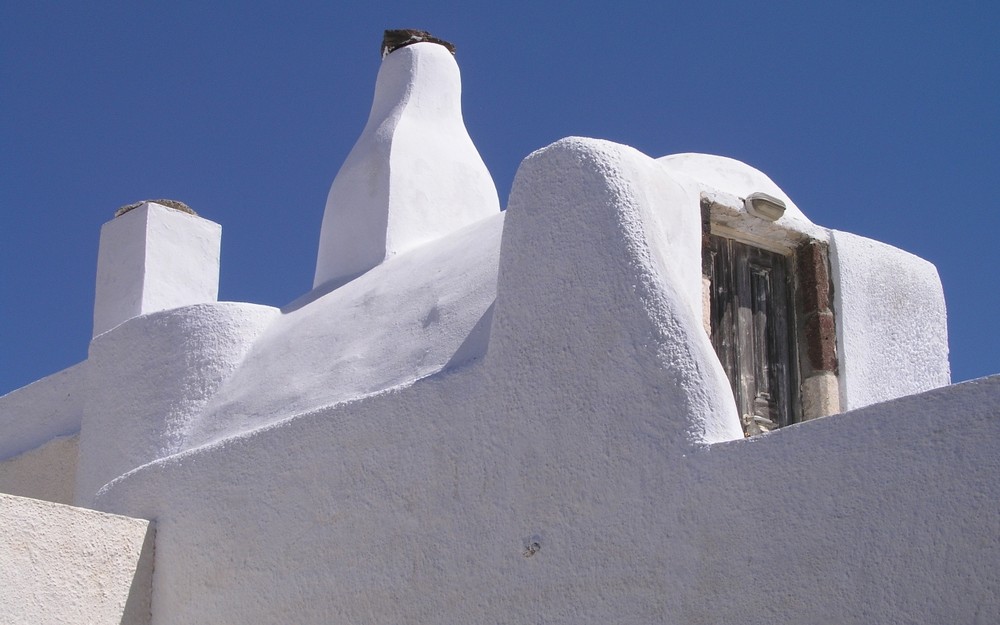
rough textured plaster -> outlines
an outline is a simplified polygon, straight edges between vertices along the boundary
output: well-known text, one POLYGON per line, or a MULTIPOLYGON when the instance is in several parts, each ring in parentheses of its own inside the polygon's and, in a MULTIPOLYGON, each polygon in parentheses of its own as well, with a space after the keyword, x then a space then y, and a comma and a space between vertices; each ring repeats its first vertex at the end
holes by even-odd
POLYGON ((149 622, 153 547, 153 531, 151 522, 19 497, 0 494, 0 622, 14 624, 36 624, 141 625, 149 622))
POLYGON ((700 266, 694 261, 699 241, 697 199, 686 196, 651 159, 623 146, 574 138, 529 156, 519 171, 504 226, 497 297, 488 352, 482 358, 386 392, 301 415, 150 463, 106 485, 95 505, 158 519, 158 558, 153 600, 158 623, 271 621, 293 618, 298 622, 614 622, 663 620, 670 604, 665 563, 693 561, 671 502, 685 496, 683 456, 705 442, 741 435, 730 392, 692 304, 677 294, 700 288, 700 266), (696 268, 692 285, 675 277, 687 263, 696 268), (693 244, 683 231, 693 223, 693 244), (651 245, 672 242, 654 254, 651 245))
POLYGON ((504 213, 498 213, 444 237, 432 245, 401 254, 330 293, 314 292, 301 303, 293 304, 263 332, 234 374, 223 384, 190 429, 182 448, 189 448, 317 408, 351 400, 405 384, 482 355, 485 350, 485 336, 474 345, 468 340, 495 299, 497 266, 504 213))
POLYGON ((529 363, 539 367, 540 378, 524 380, 515 373, 509 383, 514 393, 529 385, 536 393, 552 393, 570 403, 590 400, 613 403, 620 412, 663 421, 650 429, 677 428, 670 445, 681 445, 682 441, 713 442, 742 436, 729 384, 701 324, 701 227, 699 198, 680 185, 656 161, 627 146, 591 139, 568 137, 528 156, 519 167, 508 207, 501 250, 497 303, 489 352, 521 370, 529 363), (585 389, 569 387, 554 391, 538 388, 585 380, 595 387, 585 389))
POLYGON ((739 623, 901 623, 966 623, 984 625, 1000 622, 1000 457, 995 448, 1000 432, 1000 375, 794 425, 763 437, 722 444, 690 457, 693 470, 679 530, 698 549, 698 557, 685 571, 678 594, 679 622, 739 623))
POLYGON ((102 470, 126 473, 104 486, 94 503, 103 509, 159 520, 154 622, 703 622, 792 623, 997 622, 998 461, 990 443, 997 438, 1000 377, 932 392, 810 422, 757 438, 705 445, 740 437, 730 393, 701 328, 698 188, 634 150, 597 140, 567 139, 529 156, 518 173, 508 213, 404 255, 330 294, 319 291, 284 311, 263 309, 227 329, 212 322, 230 305, 207 305, 137 317, 94 342, 88 380, 109 382, 106 405, 118 411, 93 432, 93 458, 113 458, 115 438, 134 436, 152 446, 138 456, 102 470), (306 360, 355 351, 348 346, 353 305, 404 323, 374 343, 395 346, 402 360, 428 349, 427 374, 408 375, 369 352, 361 369, 330 369, 283 396, 279 389, 303 364, 281 360, 302 351, 306 360), (207 388, 181 374, 202 358, 221 358, 207 388), (442 291, 411 304, 390 295, 440 280, 442 291), (472 273, 451 272, 476 256, 472 250, 495 250, 497 229, 505 228, 498 259, 492 251, 468 268, 472 273), (234 397, 268 416, 262 421, 242 421, 234 397), (495 305, 490 282, 480 283, 500 263, 495 305), (126 399, 156 419, 132 418, 126 399), (370 388, 361 396, 350 386, 368 377, 370 388))
POLYGON ((369 120, 331 186, 322 225, 314 287, 361 274, 388 258, 500 212, 500 206, 495 186, 465 127, 461 109, 461 83, 458 65, 448 49, 433 43, 419 43, 395 50, 382 59, 369 120))
MULTIPOLYGON (((703 445, 740 436, 728 388, 701 327, 698 197, 656 162, 626 147, 573 138, 534 153, 519 169, 508 213, 385 264, 346 290, 308 297, 276 320, 276 311, 261 311, 259 351, 222 348, 225 373, 162 431, 138 433, 157 444, 148 462, 105 485, 95 502, 101 508, 158 519, 158 564, 153 596, 157 623, 268 621, 481 622, 745 622, 749 623, 996 622, 998 461, 990 444, 998 434, 999 377, 806 423, 754 439, 703 445), (402 355, 455 338, 455 366, 443 368, 438 354, 427 377, 353 400, 344 376, 318 377, 295 391, 306 403, 272 413, 270 423, 227 425, 202 447, 175 454, 199 422, 206 396, 235 397, 263 406, 275 389, 270 377, 289 377, 300 364, 274 370, 274 363, 308 345, 310 329, 329 333, 318 319, 354 302, 389 310, 396 300, 377 289, 386 280, 462 282, 445 267, 476 248, 491 249, 503 221, 496 303, 475 320, 478 308, 490 301, 491 287, 441 287, 466 298, 448 331, 386 334, 402 355), (345 400, 296 417, 294 409, 324 400, 324 385, 348 390, 345 400), (483 322, 491 323, 488 351, 482 355, 483 322)), ((188 357, 213 344, 215 305, 139 317, 94 342, 92 380, 114 381, 134 368, 144 373, 108 389, 109 399, 138 395, 146 412, 159 415, 178 389, 190 393, 173 357, 153 358, 159 351, 190 335, 188 357), (151 391, 160 383, 175 390, 160 397, 151 391)), ((443 293, 412 305, 397 320, 444 319, 443 293)), ((350 334, 317 346, 307 359, 335 353, 350 334)), ((383 385, 399 380, 387 365, 369 364, 364 376, 383 375, 383 385)), ((492 272, 490 260, 473 268, 474 281, 492 272)), ((108 420, 100 442, 119 434, 108 420)), ((115 418, 134 429, 124 408, 115 418)), ((252 343, 257 331, 233 336, 252 343)), ((212 415, 226 419, 226 401, 212 415)))
MULTIPOLYGON (((315 282, 326 285, 282 311, 237 303, 194 306, 137 317, 94 339, 87 369, 79 498, 104 508, 159 520, 154 622, 496 622, 995 623, 1000 619, 997 434, 1000 376, 799 425, 743 441, 729 389, 701 326, 700 199, 708 196, 728 225, 791 248, 799 235, 826 238, 762 172, 722 157, 679 155, 654 161, 630 148, 588 139, 565 139, 529 156, 518 171, 507 217, 495 213, 495 191, 461 123, 457 66, 418 44, 383 64, 369 123, 331 190, 315 282), (736 199, 756 190, 787 200, 790 209, 776 225, 746 216, 736 199), (332 292, 337 281, 376 267, 332 292)), ((835 270, 850 337, 872 332, 855 346, 842 337, 853 370, 844 390, 862 404, 938 385, 945 317, 936 274, 900 251, 837 232, 835 270), (905 299, 907 288, 923 289, 920 300, 905 299), (904 276, 888 288, 879 275, 904 276)), ((0 496, 4 566, 0 568, 1 603, 38 579, 72 598, 30 603, 35 611, 72 609, 73 622, 102 622, 86 613, 111 596, 124 622, 148 616, 149 565, 143 565, 122 599, 131 563, 103 560, 91 581, 113 577, 114 593, 81 591, 76 579, 50 575, 89 567, 76 556, 103 558, 109 521, 82 511, 0 496), (24 563, 25 544, 43 555, 24 563)), ((63 425, 19 426, 54 406, 60 425, 81 402, 72 398, 76 373, 0 398, 0 408, 14 415, 9 448, 18 454, 63 425)), ((153 281, 169 288, 155 310, 177 305, 169 271, 153 281)), ((142 249, 142 256, 160 268, 171 254, 142 249)), ((174 240, 170 228, 141 243, 174 240)))
POLYGON ((262 330, 280 314, 276 308, 249 304, 213 303, 179 308, 134 318, 97 337, 91 342, 88 361, 89 395, 85 403, 77 473, 75 502, 85 506, 103 484, 135 467, 179 450, 196 418, 224 380, 233 372, 262 330))
POLYGON ((56 438, 37 448, 0 462, 0 492, 59 503, 69 504, 73 502, 79 435, 70 435, 56 438))
POLYGON ((155 603, 158 623, 270 621, 295 617, 296 622, 490 622, 853 623, 995 623, 1000 616, 1000 584, 994 568, 1000 559, 1000 468, 993 444, 1000 432, 1000 377, 948 388, 851 413, 819 419, 755 439, 719 445, 683 456, 664 453, 655 436, 632 427, 629 418, 608 419, 596 406, 565 405, 561 412, 546 402, 541 413, 500 401, 490 407, 456 398, 448 387, 467 389, 480 379, 473 367, 346 408, 325 410, 149 466, 109 487, 99 504, 161 516, 155 603))
POLYGON ((840 372, 841 409, 848 410, 950 384, 950 368, 948 360, 947 317, 943 290, 935 267, 926 261, 889 245, 844 232, 834 231, 832 237, 831 260, 840 372))
POLYGON ((709 197, 718 199, 717 210, 713 212, 713 217, 717 222, 731 226, 745 235, 757 235, 762 239, 794 247, 797 242, 796 233, 823 240, 828 236, 826 230, 813 224, 779 186, 764 173, 742 162, 722 156, 692 153, 663 156, 657 160, 677 178, 693 180, 698 191, 709 197), (748 215, 742 204, 743 199, 754 192, 762 192, 782 200, 787 206, 783 216, 773 223, 748 215))
POLYGON ((87 392, 86 361, 65 369, 0 397, 0 459, 8 459, 38 447, 55 438, 79 433, 83 411, 83 403, 87 392))

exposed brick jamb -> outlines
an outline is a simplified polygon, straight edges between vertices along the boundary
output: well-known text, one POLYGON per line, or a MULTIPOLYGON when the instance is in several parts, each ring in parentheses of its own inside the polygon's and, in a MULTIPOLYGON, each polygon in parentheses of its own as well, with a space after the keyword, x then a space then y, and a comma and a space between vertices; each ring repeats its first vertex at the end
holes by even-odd
POLYGON ((829 249, 826 243, 815 240, 810 240, 801 244, 796 250, 796 269, 798 284, 802 340, 807 356, 806 360, 810 370, 802 372, 806 378, 813 373, 828 372, 836 374, 838 370, 835 321, 832 306, 832 288, 829 269, 829 249))

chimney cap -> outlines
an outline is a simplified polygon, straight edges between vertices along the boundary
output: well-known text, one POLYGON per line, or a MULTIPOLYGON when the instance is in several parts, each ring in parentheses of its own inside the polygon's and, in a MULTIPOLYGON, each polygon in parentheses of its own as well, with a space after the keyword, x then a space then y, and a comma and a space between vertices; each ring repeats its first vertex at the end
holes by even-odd
POLYGON ((114 217, 116 218, 128 212, 141 206, 146 203, 153 203, 196 216, 198 214, 186 204, 177 200, 165 199, 152 199, 150 200, 145 200, 126 205, 121 207, 115 212, 114 217))
POLYGON ((456 49, 454 44, 435 37, 426 31, 414 29, 395 29, 393 30, 385 30, 381 48, 381 55, 383 59, 392 52, 400 48, 417 43, 424 42, 435 43, 444 46, 454 55, 456 49))

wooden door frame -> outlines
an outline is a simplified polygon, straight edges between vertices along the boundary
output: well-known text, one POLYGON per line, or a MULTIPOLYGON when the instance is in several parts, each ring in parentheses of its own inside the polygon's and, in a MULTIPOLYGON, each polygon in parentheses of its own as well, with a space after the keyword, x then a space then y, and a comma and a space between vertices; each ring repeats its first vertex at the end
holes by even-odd
MULTIPOLYGON (((803 232, 761 220, 746 214, 738 198, 716 194, 703 194, 701 199, 703 251, 708 248, 711 236, 719 236, 783 255, 788 259, 793 307, 792 317, 795 337, 792 363, 797 365, 796 377, 798 389, 797 396, 797 420, 806 420, 840 412, 840 402, 837 353, 837 324, 833 309, 833 287, 830 277, 829 246, 827 242, 803 232)), ((710 310, 711 274, 703 253, 702 279, 703 283, 703 320, 707 334, 711 335, 711 315, 710 310)))

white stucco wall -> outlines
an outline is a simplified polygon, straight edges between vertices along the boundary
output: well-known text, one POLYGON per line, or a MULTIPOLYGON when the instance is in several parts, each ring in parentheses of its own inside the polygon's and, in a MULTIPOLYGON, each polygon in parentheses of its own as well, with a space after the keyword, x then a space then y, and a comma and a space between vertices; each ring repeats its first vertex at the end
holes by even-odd
POLYGON ((70 504, 74 501, 74 495, 79 435, 71 435, 58 437, 36 448, 10 458, 0 461, 0 493, 4 493, 59 503, 70 504))
POLYGON ((102 484, 136 467, 179 450, 192 423, 221 384, 235 369, 262 330, 280 314, 273 307, 234 303, 213 303, 182 307, 136 317, 95 338, 90 345, 88 364, 89 393, 85 403, 79 448, 75 503, 86 506, 102 484))
POLYGON ((842 409, 848 410, 950 384, 950 368, 948 358, 947 317, 943 290, 936 268, 930 263, 909 253, 880 242, 844 232, 834 231, 831 242, 831 276, 834 286, 834 303, 838 332, 839 379, 842 409))
MULTIPOLYGON (((481 358, 391 390, 286 419, 148 464, 104 486, 95 503, 102 508, 157 518, 158 549, 153 601, 159 623, 268 621, 471 622, 534 622, 569 615, 573 622, 618 622, 663 613, 663 561, 676 555, 650 548, 672 532, 677 515, 670 504, 685 488, 682 459, 701 444, 741 436, 730 392, 692 304, 679 294, 701 286, 681 279, 683 265, 700 272, 697 201, 671 182, 654 160, 626 147, 573 138, 531 155, 521 167, 504 224, 498 288, 488 351, 481 358)), ((440 270, 429 262, 409 269, 430 275, 440 270)))
POLYGON ((699 192, 711 197, 721 193, 725 199, 722 204, 736 204, 739 215, 714 215, 723 224, 727 223, 737 228, 747 238, 759 237, 780 245, 787 244, 793 248, 796 244, 794 235, 799 234, 826 241, 828 237, 827 230, 813 224, 785 192, 763 172, 743 162, 723 156, 694 153, 685 153, 666 156, 656 159, 677 178, 693 180, 699 192), (783 215, 774 223, 747 215, 742 206, 742 201, 751 194, 762 192, 783 201, 787 207, 783 215), (730 197, 737 202, 727 201, 730 197))
POLYGON ((115 218, 102 226, 98 259, 93 336, 98 335, 135 316, 176 307, 216 301, 218 293, 221 234, 221 226, 205 219, 151 202, 146 203, 115 218))
POLYGON ((95 339, 90 360, 97 398, 87 406, 81 452, 106 464, 92 467, 80 492, 100 490, 90 502, 102 509, 157 520, 157 566, 152 597, 155 623, 332 622, 741 622, 746 623, 997 622, 999 605, 1000 463, 992 445, 1000 431, 1000 377, 941 389, 743 440, 727 383, 700 324, 700 193, 661 164, 623 145, 569 138, 530 155, 518 171, 508 213, 404 254, 338 291, 314 293, 284 311, 237 305, 203 305, 138 317, 95 339), (349 341, 364 312, 376 312, 389 327, 366 352, 349 341), (497 271, 496 302, 489 279, 497 271))
POLYGON ((31 499, 0 494, 0 622, 14 624, 38 624, 143 625, 150 620, 150 594, 153 559, 153 532, 150 522, 31 499))
POLYGON ((655 160, 625 146, 590 139, 568 138, 529 155, 518 170, 507 213, 500 214, 496 190, 461 120, 459 67, 444 47, 423 42, 390 53, 382 62, 369 121, 332 185, 323 222, 314 291, 281 310, 247 304, 217 303, 219 225, 149 203, 102 228, 93 339, 87 363, 0 398, 0 487, 63 500, 75 471, 75 501, 157 522, 157 569, 153 578, 150 523, 0 494, 0 618, 18 622, 144 623, 156 623, 341 622, 788 623, 995 623, 1000 621, 1000 460, 994 448, 1000 429, 1000 376, 938 390, 948 382, 946 323, 941 285, 932 266, 899 250, 845 233, 832 234, 842 405, 862 409, 743 440, 729 385, 702 326, 701 199, 718 197, 723 223, 789 251, 805 236, 829 240, 764 173, 728 158, 683 153, 655 160), (777 196, 789 206, 777 224, 747 217, 738 199, 758 190, 777 196))
POLYGON ((865 625, 872 623, 967 623, 981 625, 1000 622, 1000 456, 995 452, 1000 429, 1000 375, 794 425, 766 436, 717 445, 694 458, 689 500, 679 504, 684 530, 679 530, 695 547, 698 553, 676 591, 677 623, 829 623, 865 625))
POLYGON ((86 361, 58 372, 0 397, 0 459, 8 459, 38 447, 55 438, 79 433, 83 412, 83 405, 87 392, 86 361))
POLYGON ((323 217, 314 286, 340 281, 368 270, 387 258, 454 231, 473 222, 499 213, 500 207, 495 185, 464 125, 461 108, 461 83, 459 69, 452 54, 443 46, 432 43, 418 43, 395 50, 383 59, 378 76, 369 120, 332 184, 323 217))
POLYGON ((1000 432, 1000 376, 798 425, 763 437, 668 454, 654 430, 635 427, 635 414, 610 417, 605 406, 567 402, 563 413, 522 412, 523 395, 488 407, 459 401, 447 388, 467 388, 480 377, 467 369, 347 408, 330 409, 150 466, 107 489, 99 504, 160 515, 154 604, 159 623, 294 620, 303 624, 335 621, 487 623, 512 622, 826 623, 995 623, 1000 616, 1000 538, 1000 468, 993 444, 1000 432), (941 430, 942 419, 961 426, 941 430))
POLYGON ((404 385, 475 358, 485 352, 491 319, 489 312, 496 296, 496 277, 504 213, 500 213, 441 238, 437 243, 398 255, 331 293, 318 291, 287 307, 283 315, 267 327, 234 374, 222 385, 192 426, 183 447, 188 448, 279 421, 292 415, 343 402, 404 385))
POLYGON ((498 295, 489 353, 512 368, 539 367, 539 378, 511 377, 510 387, 519 388, 528 383, 564 390, 534 389, 537 394, 559 393, 554 410, 563 410, 561 402, 608 401, 595 396, 614 389, 615 410, 639 415, 649 410, 659 422, 653 429, 677 429, 670 437, 677 446, 683 441, 714 442, 742 436, 729 384, 701 324, 701 223, 699 196, 683 187, 656 161, 630 147, 599 140, 573 137, 559 141, 528 156, 518 169, 508 207, 501 249, 498 295), (585 378, 594 388, 577 387, 585 378))

